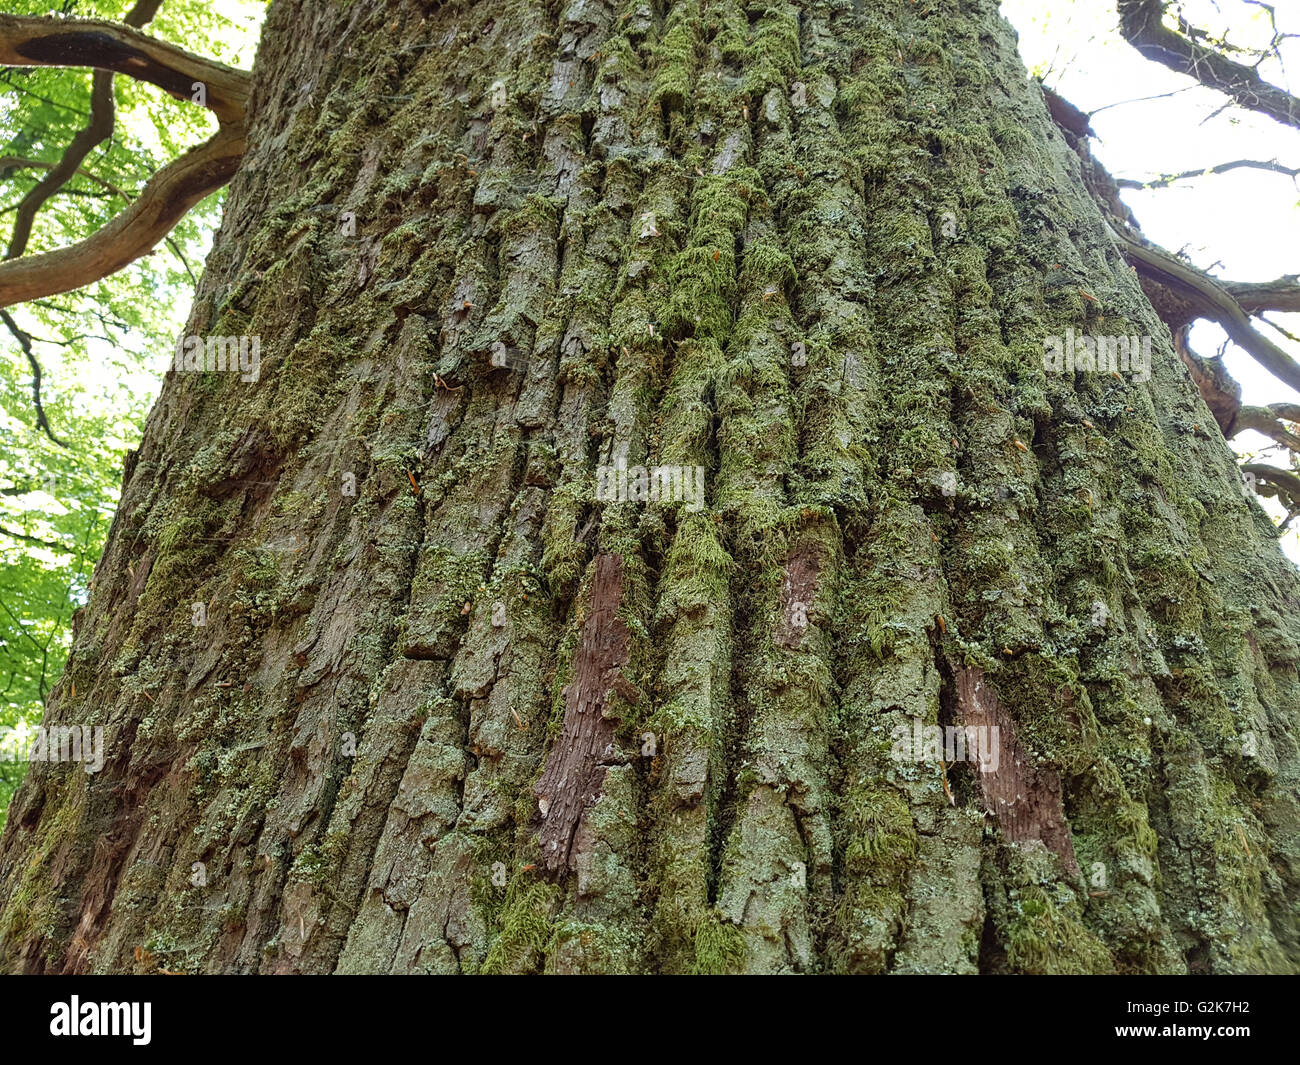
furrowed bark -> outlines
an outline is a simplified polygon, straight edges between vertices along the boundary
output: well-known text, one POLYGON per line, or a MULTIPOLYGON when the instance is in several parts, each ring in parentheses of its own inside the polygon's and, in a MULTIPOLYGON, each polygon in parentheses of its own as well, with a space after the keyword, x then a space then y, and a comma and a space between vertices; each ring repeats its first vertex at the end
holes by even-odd
POLYGON ((0 967, 21 971, 350 972, 1294 972, 1299 967, 1300 589, 1217 426, 1102 216, 991 0, 935 5, 676 3, 663 6, 292 2, 273 4, 259 57, 249 140, 186 332, 201 338, 260 337, 259 374, 172 370, 126 473, 122 504, 49 721, 105 725, 104 769, 34 764, 0 839, 0 967), (1044 342, 1067 335, 1150 337, 1151 373, 1047 370, 1044 342), (996 726, 1007 731, 996 774, 909 738, 996 726), (702 468, 700 498, 638 499, 636 471, 702 468), (610 470, 630 472, 631 494, 609 498, 610 470))

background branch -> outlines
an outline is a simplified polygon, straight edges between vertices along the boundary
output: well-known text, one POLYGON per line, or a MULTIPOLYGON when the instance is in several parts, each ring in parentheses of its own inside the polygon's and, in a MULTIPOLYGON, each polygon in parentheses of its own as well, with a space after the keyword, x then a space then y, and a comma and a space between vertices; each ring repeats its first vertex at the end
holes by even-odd
POLYGON ((7 311, 0 309, 0 319, 13 336, 26 356, 33 375, 32 389, 33 393, 33 403, 37 418, 37 424, 54 443, 65 449, 68 445, 54 434, 44 410, 41 398, 42 371, 32 349, 30 336, 19 327, 7 311))
POLYGON ((178 98, 192 99, 195 81, 206 86, 204 105, 214 112, 222 123, 239 121, 245 113, 250 83, 250 74, 188 52, 176 46, 152 38, 129 25, 96 19, 0 16, 0 66, 81 66, 120 73, 156 85, 178 98))
POLYGON ((1223 281, 1221 285, 1236 301, 1245 312, 1255 314, 1265 311, 1291 312, 1300 311, 1300 278, 1290 275, 1269 282, 1255 283, 1223 281))
POLYGON ((1165 187, 1176 182, 1214 174, 1219 174, 1242 168, 1256 169, 1274 172, 1294 178, 1300 175, 1300 168, 1286 167, 1275 160, 1271 161, 1243 160, 1245 159, 1215 165, 1207 168, 1184 171, 1176 174, 1164 175, 1144 182, 1131 179, 1117 178, 1116 183, 1120 188, 1149 189, 1165 187))
MULTIPOLYGON (((82 164, 92 149, 112 136, 115 123, 115 104, 112 72, 97 69, 92 78, 91 109, 87 125, 73 138, 58 163, 49 166, 48 173, 24 197, 18 206, 5 259, 11 259, 22 255, 26 248, 37 211, 77 173, 82 171, 82 164)), ((150 21, 163 0, 140 0, 122 19, 125 26, 138 29, 150 21)))
POLYGON ((1300 438, 1288 430, 1269 408, 1263 407, 1243 405, 1237 412, 1234 428, 1234 434, 1248 429, 1252 429, 1269 437, 1296 453, 1300 454, 1300 438))
POLYGON ((1183 33, 1164 25, 1165 0, 1117 0, 1121 35, 1143 56, 1196 80, 1205 86, 1224 93, 1240 106, 1265 114, 1293 128, 1300 128, 1300 100, 1263 79, 1254 68, 1232 60, 1222 53, 1199 43, 1187 34, 1194 29, 1181 22, 1183 33))
POLYGON ((27 300, 82 287, 114 272, 153 249, 195 204, 227 183, 236 171, 245 149, 245 129, 242 124, 222 127, 209 141, 167 165, 149 180, 140 195, 129 207, 86 240, 46 253, 0 262, 0 309, 27 300))

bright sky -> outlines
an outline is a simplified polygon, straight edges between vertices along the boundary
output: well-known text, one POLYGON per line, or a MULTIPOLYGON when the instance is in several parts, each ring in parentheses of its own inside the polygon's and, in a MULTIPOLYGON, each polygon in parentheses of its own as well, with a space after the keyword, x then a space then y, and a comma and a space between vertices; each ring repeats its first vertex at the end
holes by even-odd
MULTIPOLYGON (((1141 180, 1241 159, 1280 162, 1289 167, 1300 167, 1300 132, 1235 106, 1223 111, 1225 97, 1142 57, 1118 35, 1114 0, 1002 0, 1002 11, 1019 32, 1021 53, 1030 69, 1083 111, 1093 113, 1091 124, 1099 136, 1092 149, 1114 176, 1141 180), (1108 105, 1169 93, 1176 95, 1113 107, 1108 105)), ((1148 238, 1173 252, 1184 248, 1196 264, 1233 281, 1264 281, 1300 271, 1300 192, 1292 178, 1279 174, 1243 169, 1182 182, 1160 189, 1123 193, 1148 238)), ((1242 0, 1184 0, 1180 7, 1188 21, 1242 45, 1265 46, 1273 35, 1264 6, 1242 0)), ((1242 402, 1257 405, 1300 399, 1300 395, 1267 374, 1234 345, 1225 354, 1227 369, 1242 385, 1242 402)), ((1236 450, 1287 467, 1286 452, 1252 430, 1233 440, 1236 450)), ((1191 335, 1191 346, 1200 356, 1213 356, 1227 339, 1219 327, 1199 322, 1191 335)), ((1291 0, 1275 0, 1278 30, 1300 34, 1300 7, 1291 0)), ((1272 60, 1259 68, 1264 78, 1294 93, 1281 64, 1272 60)), ((1300 40, 1281 44, 1283 57, 1300 77, 1300 40)), ((1283 537, 1283 550, 1300 562, 1300 532, 1295 526, 1283 537)), ((1269 318, 1300 336, 1300 315, 1271 314, 1269 318)), ((1300 360, 1300 346, 1262 326, 1275 342, 1300 360)), ((1270 512, 1280 517, 1284 510, 1273 500, 1260 500, 1270 512)))

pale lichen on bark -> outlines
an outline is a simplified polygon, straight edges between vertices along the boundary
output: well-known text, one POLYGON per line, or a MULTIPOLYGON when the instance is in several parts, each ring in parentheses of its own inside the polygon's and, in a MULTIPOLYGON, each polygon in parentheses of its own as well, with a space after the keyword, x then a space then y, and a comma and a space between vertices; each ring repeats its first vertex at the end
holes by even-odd
POLYGON ((806 2, 331 4, 274 3, 254 78, 248 151, 196 300, 190 331, 262 336, 260 383, 170 374, 146 430, 50 720, 101 719, 111 740, 102 775, 34 769, 15 801, 0 851, 0 966, 30 971, 449 972, 1274 972, 1300 966, 1296 580, 1260 510, 1242 499, 1229 451, 1106 229, 991 0, 947 4, 806 2), (1067 329, 1157 337, 1151 382, 1043 373, 1043 339, 1067 329), (708 508, 596 501, 595 466, 615 460, 705 467, 708 508), (1004 726, 1003 773, 891 757, 891 733, 913 722, 1004 726), (997 811, 1014 791, 1035 811, 1025 820, 997 811), (188 623, 193 601, 210 604, 205 628, 188 623))

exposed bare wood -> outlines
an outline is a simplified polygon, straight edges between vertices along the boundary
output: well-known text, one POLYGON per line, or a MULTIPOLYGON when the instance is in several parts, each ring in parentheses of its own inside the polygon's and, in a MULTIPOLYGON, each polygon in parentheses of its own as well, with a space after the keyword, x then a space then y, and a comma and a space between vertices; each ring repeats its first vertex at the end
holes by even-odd
POLYGON ((1008 840, 1019 842, 1038 840, 1059 857, 1066 869, 1077 875, 1079 868, 1068 823, 1064 814, 1060 774, 1054 769, 1037 763, 1019 739, 1014 721, 979 667, 960 667, 955 672, 956 713, 962 727, 988 729, 991 742, 999 747, 997 767, 976 773, 983 802, 1008 840))
POLYGON ((617 612, 622 599, 622 561, 616 554, 597 556, 589 608, 572 680, 565 690, 566 708, 562 730, 548 756, 545 770, 534 787, 542 823, 538 834, 544 868, 560 875, 569 869, 574 838, 585 812, 601 794, 605 772, 613 753, 614 721, 604 714, 609 691, 626 683, 619 672, 627 660, 628 629, 617 612))
POLYGON ((1189 325, 1184 325, 1173 331, 1175 349, 1197 386, 1203 400, 1214 416, 1225 438, 1231 438, 1237 430, 1236 425, 1241 407, 1241 386, 1227 371, 1221 358, 1206 359, 1193 352, 1188 342, 1189 325))

